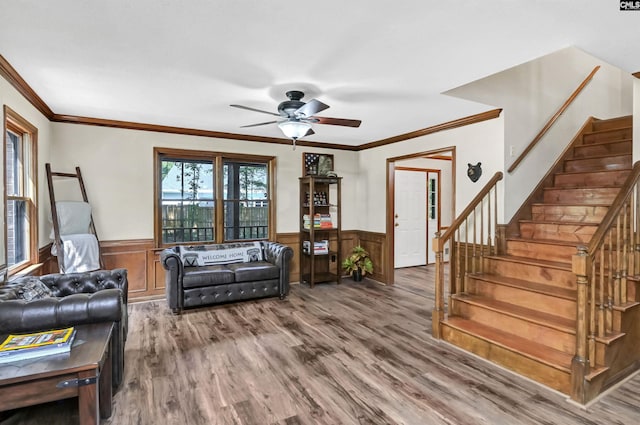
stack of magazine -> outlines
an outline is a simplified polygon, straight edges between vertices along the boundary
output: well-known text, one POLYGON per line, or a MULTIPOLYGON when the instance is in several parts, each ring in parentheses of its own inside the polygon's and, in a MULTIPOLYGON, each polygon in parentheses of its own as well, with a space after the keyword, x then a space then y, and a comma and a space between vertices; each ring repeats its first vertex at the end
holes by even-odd
POLYGON ((73 343, 75 337, 76 331, 74 327, 26 334, 9 335, 0 345, 0 363, 4 363, 44 356, 69 352, 73 343))

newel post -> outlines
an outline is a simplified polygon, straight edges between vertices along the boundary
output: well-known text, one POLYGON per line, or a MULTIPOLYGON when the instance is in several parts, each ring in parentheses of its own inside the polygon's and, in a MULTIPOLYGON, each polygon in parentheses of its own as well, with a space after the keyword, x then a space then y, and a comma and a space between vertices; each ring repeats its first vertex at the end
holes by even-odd
POLYGON ((434 307, 432 311, 432 334, 434 338, 441 339, 441 322, 444 318, 444 275, 443 252, 443 242, 440 236, 440 232, 437 232, 433 240, 433 250, 435 253, 435 260, 436 264, 435 273, 435 294, 434 307))
POLYGON ((588 347, 588 342, 587 338, 588 334, 587 326, 589 322, 588 317, 588 272, 590 268, 590 260, 586 246, 578 246, 578 253, 572 257, 572 270, 577 278, 576 345, 575 355, 572 360, 571 369, 571 398, 579 403, 584 404, 587 397, 585 385, 585 378, 589 372, 588 347))

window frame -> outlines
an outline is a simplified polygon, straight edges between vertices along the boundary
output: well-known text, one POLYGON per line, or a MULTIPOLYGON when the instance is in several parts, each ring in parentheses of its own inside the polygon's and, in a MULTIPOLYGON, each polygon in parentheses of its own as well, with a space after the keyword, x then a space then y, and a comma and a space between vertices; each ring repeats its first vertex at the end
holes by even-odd
MULTIPOLYGON (((267 167, 267 198, 269 209, 267 240, 275 240, 276 184, 276 157, 212 151, 205 151, 155 147, 154 153, 154 241, 156 248, 163 248, 171 246, 187 244, 194 244, 194 242, 181 242, 163 243, 162 236, 162 210, 161 206, 162 196, 162 160, 168 158, 184 160, 205 161, 211 161, 213 165, 214 177, 214 241, 201 243, 216 243, 233 242, 238 240, 224 240, 224 179, 223 170, 225 161, 264 163, 267 167)), ((239 241, 266 240, 264 239, 242 239, 239 241)))
POLYGON ((4 223, 4 241, 5 265, 8 269, 9 277, 39 262, 38 231, 38 180, 37 176, 38 152, 38 129, 25 119, 6 105, 4 105, 3 136, 3 182, 4 192, 3 201, 5 218, 4 223), (27 251, 28 259, 8 267, 8 222, 7 218, 8 210, 8 204, 9 200, 26 201, 27 206, 28 236, 29 247, 27 251), (20 175, 21 193, 17 196, 9 195, 7 189, 7 135, 9 131, 20 136, 22 143, 22 157, 28 156, 22 163, 28 166, 22 168, 20 175))

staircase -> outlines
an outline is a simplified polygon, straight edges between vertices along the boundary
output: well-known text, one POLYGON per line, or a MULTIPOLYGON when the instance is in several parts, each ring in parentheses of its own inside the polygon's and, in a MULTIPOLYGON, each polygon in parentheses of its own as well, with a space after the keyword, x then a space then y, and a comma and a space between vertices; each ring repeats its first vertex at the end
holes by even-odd
MULTIPOLYGON (((637 284, 632 278, 628 279, 629 293, 634 302, 626 303, 623 308, 612 309, 612 329, 592 337, 592 359, 583 380, 587 388, 580 397, 575 396, 576 386, 572 379, 572 370, 576 364, 577 301, 578 295, 576 274, 572 270, 572 259, 579 245, 587 246, 630 173, 632 167, 631 116, 607 120, 592 120, 583 130, 526 204, 520 210, 508 228, 505 242, 499 254, 478 248, 476 252, 482 252, 478 267, 465 274, 460 290, 453 290, 449 300, 448 316, 440 321, 440 338, 583 402, 590 400, 640 366, 640 311, 637 284)), ((472 250, 460 247, 456 263, 466 262, 472 250)), ((606 303, 597 303, 595 296, 591 301, 595 311, 606 303)))

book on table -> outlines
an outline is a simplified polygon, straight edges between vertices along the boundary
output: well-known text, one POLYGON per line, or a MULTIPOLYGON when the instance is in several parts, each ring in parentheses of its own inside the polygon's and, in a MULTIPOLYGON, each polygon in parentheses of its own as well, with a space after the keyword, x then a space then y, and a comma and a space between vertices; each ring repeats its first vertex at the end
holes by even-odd
POLYGON ((56 354, 67 353, 69 352, 73 343, 76 331, 74 327, 24 334, 13 334, 8 336, 0 345, 0 363, 3 363, 56 354))

